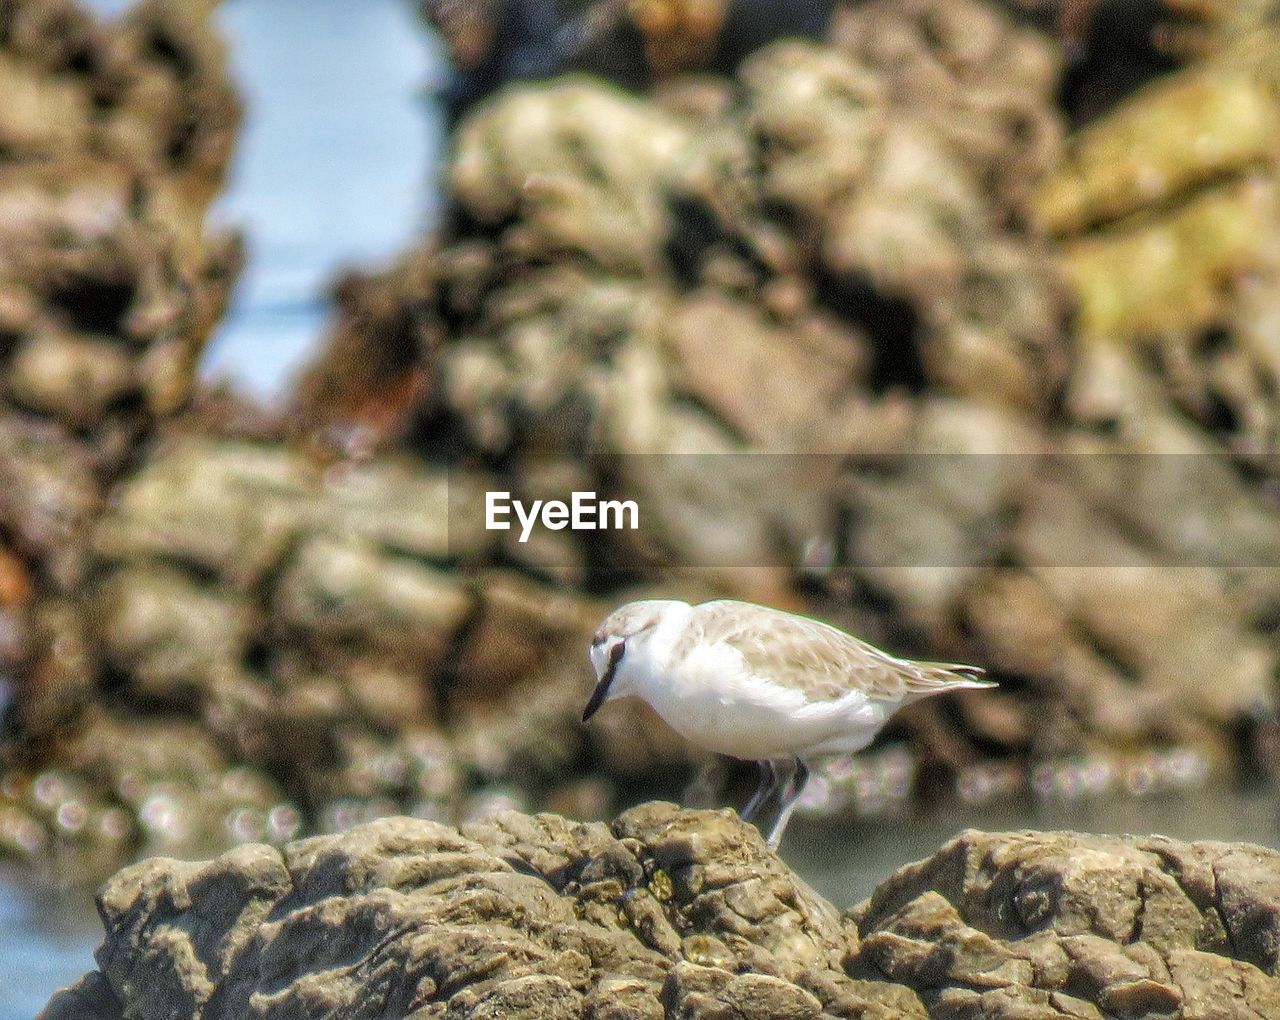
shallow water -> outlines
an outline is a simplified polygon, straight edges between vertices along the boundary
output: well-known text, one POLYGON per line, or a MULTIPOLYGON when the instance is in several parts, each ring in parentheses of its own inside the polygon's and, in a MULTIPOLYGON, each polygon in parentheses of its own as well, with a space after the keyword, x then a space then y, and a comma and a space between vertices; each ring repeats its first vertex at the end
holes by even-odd
POLYGON ((23 884, 16 872, 0 869, 0 1020, 30 1020, 56 990, 72 983, 94 966, 92 952, 100 938, 101 930, 91 896, 88 892, 66 893, 34 890, 23 884))

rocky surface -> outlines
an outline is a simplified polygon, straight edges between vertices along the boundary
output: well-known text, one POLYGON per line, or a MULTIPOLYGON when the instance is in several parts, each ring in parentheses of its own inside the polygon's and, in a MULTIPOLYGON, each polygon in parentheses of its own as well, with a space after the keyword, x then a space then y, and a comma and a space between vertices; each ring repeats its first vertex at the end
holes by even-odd
POLYGON ((209 3, 143 2, 113 22, 102 22, 67 0, 20 0, 0 6, 0 86, 7 98, 0 116, 0 674, 11 675, 24 726, 42 733, 60 724, 93 686, 79 598, 92 570, 86 538, 112 484, 133 464, 159 425, 184 409, 192 398, 196 360, 226 301, 241 260, 238 238, 205 230, 204 215, 226 171, 239 119, 239 102, 226 76, 221 45, 208 23, 209 3))
POLYGON ((647 0, 629 5, 611 0, 478 0, 419 0, 426 22, 439 32, 453 61, 453 77, 442 95, 448 112, 454 119, 495 89, 511 82, 578 72, 592 73, 632 88, 647 87, 682 72, 714 70, 726 74, 755 49, 781 37, 821 36, 835 6, 832 0, 818 0, 784 7, 759 0, 647 0))
POLYGON ((929 858, 890 875, 868 900, 844 914, 811 891, 733 812, 690 812, 655 802, 628 811, 612 823, 572 824, 557 816, 508 813, 457 830, 425 820, 389 819, 280 847, 245 845, 210 863, 147 860, 115 875, 98 896, 106 937, 96 956, 99 969, 49 1002, 41 1020, 68 1018, 379 1017, 628 1018, 959 1018, 1263 1017, 1280 1010, 1276 941, 1280 888, 1280 854, 1257 846, 1059 833, 963 833, 929 858))
MULTIPOLYGON (((645 0, 631 4, 608 0, 418 0, 427 23, 439 33, 454 66, 441 96, 454 119, 504 84, 584 71, 633 89, 652 88, 683 72, 733 73, 752 52, 782 38, 823 38, 833 17, 862 0, 818 0, 784 7, 761 0, 645 0)), ((1094 119, 1145 83, 1214 45, 1222 30, 1275 14, 1271 0, 1228 0, 1219 4, 1172 0, 993 0, 1003 13, 1049 33, 1071 57, 1061 93, 1062 106, 1074 119, 1094 119)))
POLYGON ((76 669, 32 677, 12 710, 7 767, 0 779, 0 848, 61 874, 109 874, 123 857, 143 853, 206 854, 244 839, 286 840, 302 832, 335 830, 390 812, 456 820, 498 803, 549 803, 585 816, 606 811, 615 783, 651 779, 686 756, 668 732, 636 706, 589 730, 579 723, 591 678, 583 651, 606 606, 584 596, 559 592, 504 567, 475 507, 485 478, 399 459, 326 467, 280 445, 174 434, 116 491, 112 508, 95 522, 88 545, 93 577, 73 609, 46 610, 47 639, 76 669))

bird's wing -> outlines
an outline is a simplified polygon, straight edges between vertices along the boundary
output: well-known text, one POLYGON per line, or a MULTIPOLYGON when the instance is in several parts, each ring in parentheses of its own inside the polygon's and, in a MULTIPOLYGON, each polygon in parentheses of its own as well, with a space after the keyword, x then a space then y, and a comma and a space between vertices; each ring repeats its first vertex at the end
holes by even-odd
POLYGON ((820 621, 753 604, 720 599, 695 606, 685 640, 710 645, 722 643, 736 650, 751 673, 801 688, 811 700, 835 700, 856 689, 878 699, 902 701, 955 688, 994 686, 991 681, 983 680, 981 668, 961 665, 915 662, 898 659, 853 636, 820 621))

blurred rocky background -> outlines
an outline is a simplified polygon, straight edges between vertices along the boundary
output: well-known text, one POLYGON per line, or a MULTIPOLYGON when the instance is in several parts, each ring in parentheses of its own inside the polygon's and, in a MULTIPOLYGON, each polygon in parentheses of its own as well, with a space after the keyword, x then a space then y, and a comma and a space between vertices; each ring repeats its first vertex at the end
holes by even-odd
MULTIPOLYGON (((205 853, 244 840, 283 841, 399 812, 454 822, 513 806, 602 818, 621 802, 683 791, 700 766, 642 709, 614 705, 587 729, 576 721, 591 681, 584 639, 611 604, 643 593, 751 598, 817 614, 900 653, 986 664, 1001 690, 915 706, 861 759, 832 764, 814 785, 810 811, 899 811, 914 799, 1076 798, 1265 779, 1274 754, 1280 542, 1276 449, 1280 421, 1279 16, 1273 4, 877 0, 792 6, 733 1, 425 3, 455 60, 444 224, 389 268, 355 272, 337 284, 326 345, 283 409, 259 409, 193 385, 199 352, 237 274, 237 243, 202 227, 232 149, 238 107, 204 3, 155 3, 103 24, 67 2, 0 2, 0 75, 13 79, 0 126, 0 666, 8 685, 0 763, 0 848, 63 878, 102 874, 140 853, 205 853), (496 485, 532 500, 587 489, 637 500, 647 518, 645 537, 541 531, 527 545, 483 528, 483 491, 496 485)), ((704 771, 690 798, 732 800, 735 778, 704 771)))

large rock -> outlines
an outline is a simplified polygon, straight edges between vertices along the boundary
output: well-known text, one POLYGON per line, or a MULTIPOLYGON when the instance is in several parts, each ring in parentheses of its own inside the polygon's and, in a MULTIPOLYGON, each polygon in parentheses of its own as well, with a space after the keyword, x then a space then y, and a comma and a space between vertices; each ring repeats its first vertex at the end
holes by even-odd
POLYGON ((491 91, 515 80, 549 77, 571 71, 594 73, 630 87, 643 87, 684 71, 711 69, 726 72, 752 50, 780 37, 820 35, 830 16, 833 0, 812 0, 808 3, 782 6, 763 0, 652 0, 628 5, 600 3, 595 0, 418 0, 424 17, 441 34, 452 58, 454 75, 442 94, 449 114, 456 118, 491 91))
POLYGON ((490 809, 491 794, 520 806, 557 804, 568 812, 598 816, 607 810, 615 784, 687 761, 681 742, 636 705, 613 714, 606 726, 583 727, 580 717, 592 680, 584 648, 607 606, 503 568, 477 502, 487 477, 397 457, 330 469, 281 444, 181 435, 161 444, 117 490, 111 507, 99 514, 86 551, 94 579, 74 598, 43 600, 36 618, 58 668, 28 675, 10 711, 14 727, 0 745, 0 851, 63 872, 103 877, 137 852, 204 855, 253 838, 276 842, 393 813, 456 820, 490 809))
POLYGON ((21 729, 46 731, 60 724, 86 693, 83 628, 73 601, 88 580, 87 533, 113 482, 132 465, 159 426, 189 406, 198 357, 229 296, 241 259, 238 236, 205 227, 205 211, 221 186, 238 128, 240 109, 206 0, 141 2, 113 21, 102 21, 71 0, 15 0, 0 6, 0 153, 0 514, 0 671, 13 687, 21 729))
POLYGON ((458 830, 427 821, 391 819, 277 848, 250 844, 205 864, 152 859, 119 872, 98 897, 107 938, 97 953, 98 970, 53 999, 41 1018, 98 1018, 389 1017, 745 1020, 787 1018, 1189 1018, 1268 1016, 1280 1009, 1276 932, 1280 929, 1280 853, 1252 846, 1064 833, 962 834, 925 861, 903 868, 884 882, 870 899, 845 915, 816 895, 732 812, 690 812, 656 802, 631 810, 609 825, 510 813, 458 830))
POLYGON ((1063 163, 1045 179, 1030 207, 1039 228, 1062 237, 1061 262, 1077 298, 1083 364, 1075 385, 1074 402, 1085 405, 1090 387, 1103 390, 1117 349, 1138 349, 1161 376, 1181 413, 1196 419, 1219 443, 1273 475, 1280 430, 1276 394, 1280 363, 1270 338, 1280 311, 1280 247, 1280 156, 1273 141, 1280 126, 1280 108, 1272 86, 1280 69, 1280 48, 1271 5, 1240 1, 1195 12, 1205 29, 1202 53, 1183 72, 1150 84, 1073 139, 1063 163))

